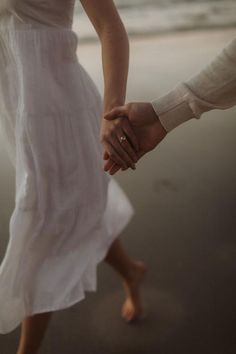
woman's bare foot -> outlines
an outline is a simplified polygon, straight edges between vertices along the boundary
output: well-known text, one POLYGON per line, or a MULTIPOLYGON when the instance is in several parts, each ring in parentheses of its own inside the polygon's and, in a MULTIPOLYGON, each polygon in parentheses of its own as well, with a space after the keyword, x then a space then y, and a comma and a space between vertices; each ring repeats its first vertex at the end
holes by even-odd
POLYGON ((123 305, 122 310, 122 318, 127 322, 131 322, 140 318, 143 313, 143 308, 141 298, 140 290, 141 284, 145 277, 147 270, 146 264, 141 261, 133 261, 131 265, 130 272, 126 279, 123 281, 126 295, 126 299, 123 305))

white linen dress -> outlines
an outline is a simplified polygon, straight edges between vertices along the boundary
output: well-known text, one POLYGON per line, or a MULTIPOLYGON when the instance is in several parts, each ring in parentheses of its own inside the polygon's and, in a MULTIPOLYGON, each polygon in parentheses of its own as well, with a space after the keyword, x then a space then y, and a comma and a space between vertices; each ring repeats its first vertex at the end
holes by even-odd
POLYGON ((11 216, 9 228, 9 243, 0 267, 0 333, 7 333, 15 329, 26 316, 66 308, 83 299, 86 291, 96 291, 96 269, 98 264, 105 256, 111 244, 133 216, 133 209, 128 199, 116 182, 102 171, 102 151, 99 139, 99 131, 102 109, 101 98, 93 82, 79 62, 76 53, 78 41, 77 35, 72 29, 74 0, 2 0, 0 7, 0 127, 1 139, 15 168, 16 176, 15 208, 11 216))

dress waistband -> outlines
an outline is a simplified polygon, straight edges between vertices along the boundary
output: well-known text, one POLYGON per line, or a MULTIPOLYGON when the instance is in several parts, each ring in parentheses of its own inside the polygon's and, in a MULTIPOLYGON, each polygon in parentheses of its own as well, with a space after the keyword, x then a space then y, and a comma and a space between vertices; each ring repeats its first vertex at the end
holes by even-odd
POLYGON ((78 37, 77 33, 70 28, 64 27, 57 27, 47 26, 41 25, 37 26, 29 24, 22 24, 16 27, 8 26, 4 28, 0 28, 0 36, 12 36, 16 38, 19 36, 23 39, 32 38, 32 37, 39 40, 41 39, 54 40, 56 39, 61 40, 65 39, 71 41, 76 45, 78 44, 78 37))

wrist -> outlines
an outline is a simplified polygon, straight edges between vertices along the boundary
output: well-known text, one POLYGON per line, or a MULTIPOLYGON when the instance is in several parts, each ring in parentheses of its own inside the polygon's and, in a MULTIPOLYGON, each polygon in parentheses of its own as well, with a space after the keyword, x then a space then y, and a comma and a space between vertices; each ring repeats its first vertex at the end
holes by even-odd
POLYGON ((152 102, 149 102, 150 111, 152 114, 152 120, 153 124, 161 126, 161 127, 166 134, 167 132, 165 128, 162 124, 158 114, 154 108, 152 102))
POLYGON ((174 129, 181 124, 195 117, 195 115, 192 110, 188 97, 188 92, 183 84, 179 84, 176 88, 164 95, 159 98, 152 101, 151 103, 155 112, 158 115, 160 122, 167 132, 169 132, 174 129))
POLYGON ((123 98, 104 99, 103 109, 103 113, 104 115, 108 113, 113 109, 117 107, 123 106, 125 103, 125 98, 121 97, 123 98))

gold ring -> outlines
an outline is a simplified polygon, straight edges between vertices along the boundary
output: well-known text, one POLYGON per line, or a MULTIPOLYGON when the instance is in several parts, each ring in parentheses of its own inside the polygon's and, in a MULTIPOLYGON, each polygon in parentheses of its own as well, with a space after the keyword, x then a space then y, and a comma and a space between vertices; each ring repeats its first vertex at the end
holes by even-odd
POLYGON ((127 140, 128 139, 124 136, 121 136, 120 139, 120 143, 121 143, 127 140))

